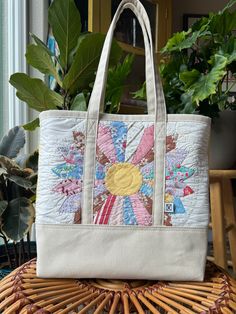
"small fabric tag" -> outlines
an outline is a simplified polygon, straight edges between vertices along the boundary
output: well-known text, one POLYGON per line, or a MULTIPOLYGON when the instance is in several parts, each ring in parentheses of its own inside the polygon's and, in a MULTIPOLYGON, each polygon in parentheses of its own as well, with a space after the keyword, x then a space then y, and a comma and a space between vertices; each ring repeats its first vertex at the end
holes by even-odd
POLYGON ((165 212, 168 213, 174 213, 174 203, 165 203, 165 212))

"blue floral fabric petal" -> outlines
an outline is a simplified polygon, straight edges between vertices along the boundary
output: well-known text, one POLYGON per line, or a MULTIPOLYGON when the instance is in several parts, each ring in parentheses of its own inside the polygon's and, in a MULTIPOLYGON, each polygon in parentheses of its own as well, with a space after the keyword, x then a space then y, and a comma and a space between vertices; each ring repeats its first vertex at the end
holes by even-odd
POLYGON ((103 180, 105 177, 105 166, 102 165, 98 162, 96 162, 96 180, 103 180))
POLYGON ((140 192, 149 197, 151 197, 153 193, 153 188, 149 185, 145 183, 143 184, 142 185, 140 189, 140 192))
POLYGON ((133 210, 131 202, 129 197, 125 197, 124 199, 123 208, 123 214, 124 224, 127 225, 136 225, 138 224, 133 210))
POLYGON ((181 214, 185 213, 185 209, 181 200, 179 199, 181 198, 175 197, 174 199, 174 203, 175 213, 177 214, 181 214))
POLYGON ((181 167, 174 167, 171 169, 166 169, 166 180, 172 180, 174 179, 178 181, 183 181, 187 179, 193 175, 195 171, 194 169, 183 166, 179 166, 181 167))
POLYGON ((111 132, 114 145, 117 159, 118 162, 124 162, 125 160, 125 150, 126 146, 127 134, 128 129, 124 122, 116 121, 115 121, 111 123, 111 132))
POLYGON ((60 178, 67 179, 81 179, 82 177, 83 171, 83 167, 78 165, 69 164, 65 162, 53 168, 52 171, 55 174, 60 178))
POLYGON ((145 165, 145 166, 141 168, 141 172, 143 176, 143 179, 147 179, 150 180, 154 179, 154 162, 152 162, 145 165))

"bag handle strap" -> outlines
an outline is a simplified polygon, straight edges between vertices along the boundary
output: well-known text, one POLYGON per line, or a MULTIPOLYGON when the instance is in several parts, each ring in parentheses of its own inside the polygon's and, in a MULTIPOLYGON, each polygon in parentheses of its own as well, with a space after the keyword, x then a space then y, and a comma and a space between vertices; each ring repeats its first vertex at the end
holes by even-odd
POLYGON ((120 4, 115 14, 111 24, 107 33, 98 68, 93 90, 90 99, 88 111, 91 116, 98 116, 99 110, 103 113, 107 77, 109 61, 109 57, 110 53, 113 35, 117 22, 122 12, 126 9, 131 9, 136 16, 141 26, 144 35, 145 55, 146 89, 147 87, 147 100, 148 114, 155 115, 155 99, 156 95, 155 76, 155 71, 153 61, 153 53, 152 42, 151 29, 149 19, 146 12, 140 2, 135 0, 123 0, 120 4), (100 107, 97 105, 100 104, 100 107))
POLYGON ((92 223, 93 209, 92 211, 93 199, 93 186, 95 171, 96 141, 99 116, 99 112, 104 103, 105 89, 108 69, 109 57, 114 30, 117 22, 122 12, 126 9, 131 9, 136 16, 141 26, 144 37, 145 50, 146 70, 147 101, 149 114, 154 114, 155 132, 155 161, 154 166, 155 170, 155 182, 153 200, 153 204, 157 204, 158 208, 153 207, 153 225, 160 225, 163 219, 162 215, 164 203, 165 173, 165 149, 166 127, 166 114, 165 101, 160 79, 156 74, 155 69, 152 42, 151 30, 148 16, 142 4, 137 0, 122 0, 118 8, 108 31, 104 44, 90 101, 87 114, 86 141, 84 170, 82 208, 82 224, 88 224, 92 223))

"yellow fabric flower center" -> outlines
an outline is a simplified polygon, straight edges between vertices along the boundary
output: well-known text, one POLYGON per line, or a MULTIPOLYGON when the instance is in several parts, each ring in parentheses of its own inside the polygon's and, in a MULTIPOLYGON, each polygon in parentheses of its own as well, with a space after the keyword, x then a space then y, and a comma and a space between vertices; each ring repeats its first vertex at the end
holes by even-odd
POLYGON ((117 163, 115 164, 114 164, 108 169, 105 181, 106 186, 110 193, 114 195, 125 196, 131 195, 137 193, 141 186, 142 182, 142 175, 138 167, 129 163, 117 163))

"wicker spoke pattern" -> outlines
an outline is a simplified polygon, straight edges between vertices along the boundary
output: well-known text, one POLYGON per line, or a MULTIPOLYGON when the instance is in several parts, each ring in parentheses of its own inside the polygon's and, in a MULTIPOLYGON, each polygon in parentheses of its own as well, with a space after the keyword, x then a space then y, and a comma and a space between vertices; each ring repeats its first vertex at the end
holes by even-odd
POLYGON ((122 313, 126 314, 131 313, 152 313, 156 314, 163 313, 173 314, 216 313, 232 314, 236 313, 236 281, 213 264, 208 264, 206 272, 206 278, 203 283, 189 282, 168 282, 146 281, 128 281, 92 280, 54 279, 43 279, 37 278, 35 272, 37 261, 33 260, 20 267, 3 279, 0 283, 0 311, 5 314, 15 313, 26 314, 38 313, 45 314, 55 313, 59 314, 94 313, 122 313))

